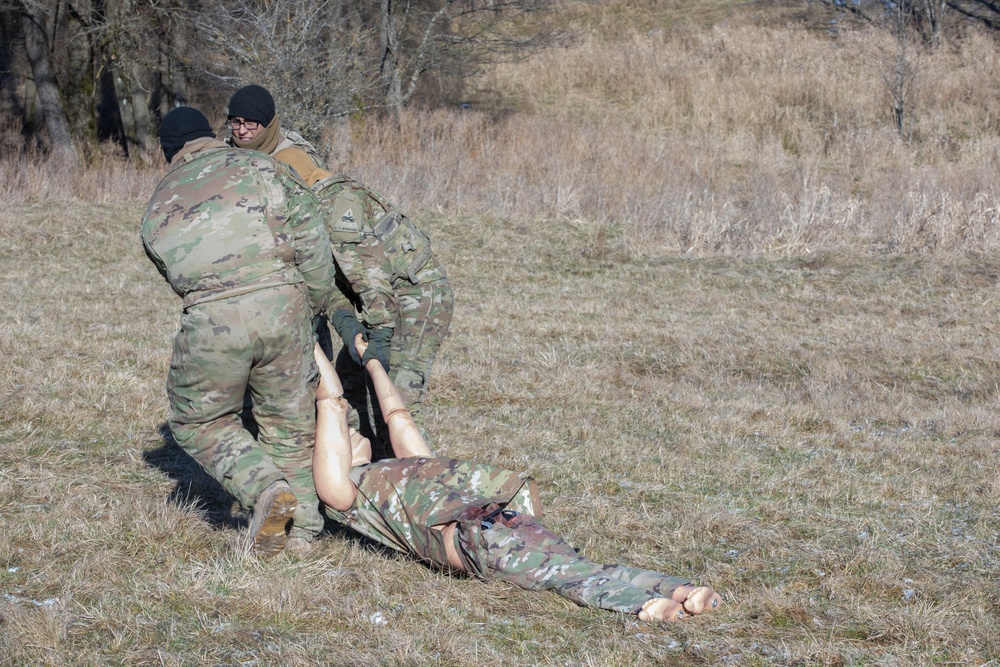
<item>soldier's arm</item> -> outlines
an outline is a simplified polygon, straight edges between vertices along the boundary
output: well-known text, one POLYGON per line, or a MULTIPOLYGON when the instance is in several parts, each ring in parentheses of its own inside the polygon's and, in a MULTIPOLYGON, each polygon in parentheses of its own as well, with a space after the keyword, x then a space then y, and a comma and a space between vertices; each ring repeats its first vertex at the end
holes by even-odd
POLYGON ((332 313, 338 310, 346 310, 355 311, 355 306, 353 301, 338 286, 331 291, 330 298, 327 309, 327 313, 332 313))
POLYGON ((297 180, 284 174, 288 205, 288 222, 292 234, 295 251, 295 263, 304 278, 314 313, 319 313, 327 310, 331 294, 335 289, 335 267, 333 258, 330 252, 330 242, 323 220, 323 214, 317 198, 297 180))
POLYGON ((372 328, 394 327, 399 313, 398 301, 391 283, 391 269, 387 270, 380 242, 373 234, 366 234, 359 244, 335 244, 333 254, 352 290, 358 297, 362 305, 361 318, 366 325, 372 328))
POLYGON ((365 194, 349 185, 336 193, 324 198, 330 216, 327 220, 334 255, 347 287, 360 302, 361 318, 371 328, 394 327, 399 311, 397 298, 392 283, 392 269, 386 258, 381 242, 374 234, 373 225, 374 210, 371 202, 365 194))

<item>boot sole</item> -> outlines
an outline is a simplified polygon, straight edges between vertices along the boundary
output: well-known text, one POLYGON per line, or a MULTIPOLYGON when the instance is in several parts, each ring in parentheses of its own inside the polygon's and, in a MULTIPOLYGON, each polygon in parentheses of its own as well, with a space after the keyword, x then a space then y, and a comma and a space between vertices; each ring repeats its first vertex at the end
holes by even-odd
POLYGON ((265 513, 265 518, 260 528, 253 537, 255 553, 260 556, 271 556, 277 554, 284 548, 287 538, 285 530, 287 524, 292 519, 297 506, 297 499, 289 490, 282 490, 269 499, 263 509, 265 513))

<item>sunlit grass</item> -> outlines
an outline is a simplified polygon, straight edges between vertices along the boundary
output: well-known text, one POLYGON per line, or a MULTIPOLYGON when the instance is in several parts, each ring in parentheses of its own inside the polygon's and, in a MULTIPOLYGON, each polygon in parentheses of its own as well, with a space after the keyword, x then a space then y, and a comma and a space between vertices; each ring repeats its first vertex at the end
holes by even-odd
POLYGON ((727 605, 720 613, 675 627, 651 627, 613 614, 577 608, 555 596, 449 577, 334 533, 307 559, 254 560, 242 550, 242 522, 227 499, 159 434, 166 413, 163 383, 179 303, 143 257, 134 232, 141 208, 76 206, 72 214, 92 222, 89 231, 63 223, 63 209, 17 205, 0 216, 6 317, 0 327, 0 374, 6 379, 0 431, 0 645, 9 664, 360 664, 732 664, 984 664, 997 655, 997 371, 994 263, 956 257, 913 258, 844 253, 805 258, 587 259, 587 239, 539 224, 525 244, 525 230, 466 217, 426 218, 459 297, 453 328, 434 378, 429 418, 441 452, 531 471, 540 480, 548 524, 591 557, 688 574, 723 591, 727 605), (27 226, 38 231, 29 253, 12 238, 27 226))

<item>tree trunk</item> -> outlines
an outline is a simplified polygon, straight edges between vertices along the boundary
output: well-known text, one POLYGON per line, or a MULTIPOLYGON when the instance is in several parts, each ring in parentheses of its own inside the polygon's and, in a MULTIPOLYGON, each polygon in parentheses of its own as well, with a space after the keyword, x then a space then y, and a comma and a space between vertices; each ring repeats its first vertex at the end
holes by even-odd
POLYGON ((940 44, 943 18, 947 5, 947 0, 926 0, 926 12, 930 25, 930 36, 932 46, 936 47, 940 44))
POLYGON ((23 7, 21 12, 26 54, 30 65, 42 116, 49 136, 53 153, 72 165, 79 164, 79 155, 73 143, 70 127, 65 108, 52 67, 45 31, 40 16, 31 12, 27 7, 23 7))
POLYGON ((132 155, 148 163, 151 157, 151 149, 156 142, 156 136, 151 134, 152 130, 150 115, 149 95, 143 83, 148 77, 144 67, 133 60, 128 67, 131 97, 131 112, 133 116, 136 150, 132 155))
POLYGON ((128 157, 149 163, 155 153, 156 141, 151 115, 151 91, 154 86, 145 82, 153 77, 143 65, 135 61, 123 62, 121 58, 116 58, 112 68, 115 93, 124 131, 128 157))
POLYGON ((380 17, 380 37, 382 56, 380 67, 380 75, 382 83, 383 99, 386 106, 391 109, 397 108, 402 103, 402 93, 398 57, 399 45, 398 30, 392 0, 381 0, 380 17))

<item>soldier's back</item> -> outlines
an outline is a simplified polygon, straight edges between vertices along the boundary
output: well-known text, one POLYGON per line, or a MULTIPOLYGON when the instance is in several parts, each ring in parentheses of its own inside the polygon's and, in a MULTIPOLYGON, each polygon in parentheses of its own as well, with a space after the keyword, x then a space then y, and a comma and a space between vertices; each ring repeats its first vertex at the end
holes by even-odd
POLYGON ((255 285, 299 282, 295 276, 289 275, 288 265, 295 254, 288 237, 282 233, 282 212, 285 205, 284 191, 275 181, 275 166, 271 158, 260 153, 220 147, 197 152, 174 166, 161 181, 149 203, 141 231, 144 244, 161 260, 166 279, 180 296, 196 295, 196 300, 255 285))

